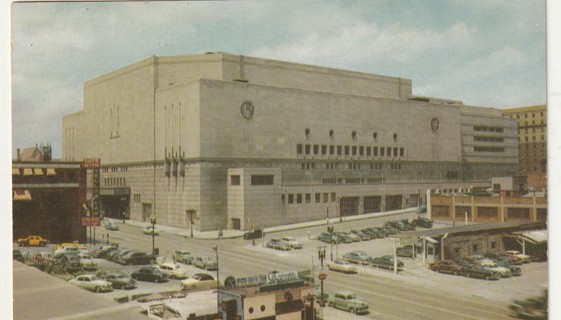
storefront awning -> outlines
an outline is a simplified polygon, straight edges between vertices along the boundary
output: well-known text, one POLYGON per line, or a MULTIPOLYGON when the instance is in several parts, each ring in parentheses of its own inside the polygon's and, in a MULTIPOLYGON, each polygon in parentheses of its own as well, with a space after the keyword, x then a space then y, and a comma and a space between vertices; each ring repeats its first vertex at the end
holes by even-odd
POLYGON ((56 172, 54 168, 48 168, 46 174, 48 176, 52 176, 56 175, 56 172))
POLYGON ((20 172, 18 168, 12 168, 12 175, 15 176, 19 176, 20 174, 20 172))
POLYGON ((21 190, 14 190, 13 193, 13 200, 16 201, 28 201, 32 200, 32 198, 30 192, 27 190, 23 190, 19 189, 21 190))
POLYGON ((26 176, 33 175, 33 169, 29 168, 24 168, 23 171, 23 175, 26 176))
POLYGON ((41 169, 36 168, 34 169, 33 169, 35 177, 36 176, 42 176, 43 174, 43 170, 41 169))

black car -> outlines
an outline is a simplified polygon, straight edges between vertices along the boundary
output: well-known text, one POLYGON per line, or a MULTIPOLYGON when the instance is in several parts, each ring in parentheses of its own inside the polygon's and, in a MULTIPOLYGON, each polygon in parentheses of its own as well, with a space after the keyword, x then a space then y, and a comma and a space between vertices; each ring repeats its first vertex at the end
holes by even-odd
POLYGON ((94 257, 99 258, 105 258, 112 252, 117 250, 119 248, 115 247, 107 247, 97 251, 94 253, 94 257))
POLYGON ((99 276, 107 281, 112 283, 114 289, 131 289, 136 288, 136 281, 126 274, 122 272, 118 271, 111 271, 104 273, 100 274, 99 276))
POLYGON ((471 265, 467 265, 463 266, 462 273, 465 277, 474 278, 476 278, 488 280, 496 280, 500 279, 500 275, 496 272, 488 269, 482 266, 473 264, 469 264, 471 265))
POLYGON ((135 271, 131 274, 131 278, 136 280, 143 281, 147 281, 159 283, 160 282, 165 282, 169 281, 165 273, 161 272, 160 270, 155 267, 144 267, 135 271))
POLYGON ((156 256, 145 252, 137 251, 132 251, 128 253, 121 256, 118 262, 124 265, 135 265, 150 264, 154 264, 156 261, 156 256))
POLYGON ((416 226, 424 228, 432 228, 433 226, 433 221, 425 217, 417 217, 417 218, 412 220, 412 223, 416 226))
POLYGON ((249 231, 245 233, 244 232, 243 239, 247 240, 258 239, 263 237, 263 233, 261 229, 257 229, 249 231))

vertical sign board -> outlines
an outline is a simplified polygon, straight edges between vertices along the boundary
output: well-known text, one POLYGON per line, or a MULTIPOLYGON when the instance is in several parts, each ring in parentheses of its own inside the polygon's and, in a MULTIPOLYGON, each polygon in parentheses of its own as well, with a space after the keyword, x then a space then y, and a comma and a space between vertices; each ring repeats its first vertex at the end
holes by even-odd
POLYGON ((99 207, 100 185, 100 158, 85 158, 82 164, 82 167, 88 169, 93 169, 92 175, 93 181, 92 180, 93 185, 92 208, 92 214, 95 216, 99 216, 99 207))

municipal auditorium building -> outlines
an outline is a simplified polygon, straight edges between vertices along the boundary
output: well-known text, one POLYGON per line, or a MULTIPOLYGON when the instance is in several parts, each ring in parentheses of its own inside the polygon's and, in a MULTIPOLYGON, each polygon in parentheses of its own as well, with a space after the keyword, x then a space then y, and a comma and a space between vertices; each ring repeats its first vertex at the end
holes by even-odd
POLYGON ((84 82, 84 110, 63 117, 63 161, 80 161, 87 158, 100 158, 100 212, 106 216, 145 221, 156 217, 158 224, 188 227, 193 223, 196 230, 239 229, 244 230, 307 221, 416 207, 425 203, 425 191, 429 189, 443 193, 465 192, 473 187, 490 185, 490 177, 513 176, 518 172, 518 146, 517 121, 503 117, 499 109, 464 105, 461 101, 412 95, 412 81, 407 79, 222 53, 208 53, 200 55, 152 57, 84 82))

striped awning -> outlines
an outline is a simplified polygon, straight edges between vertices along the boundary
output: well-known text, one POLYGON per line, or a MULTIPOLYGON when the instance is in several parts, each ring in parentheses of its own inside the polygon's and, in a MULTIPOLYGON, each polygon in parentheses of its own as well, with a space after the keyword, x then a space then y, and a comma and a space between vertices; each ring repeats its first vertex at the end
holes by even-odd
POLYGON ((39 168, 34 168, 36 169, 33 169, 35 177, 36 176, 42 176, 43 174, 43 170, 39 168))
POLYGON ((28 201, 32 200, 31 194, 30 194, 29 190, 28 190, 17 189, 13 191, 13 200, 16 201, 28 201))
POLYGON ((48 176, 52 176, 56 175, 56 172, 54 168, 48 168, 46 174, 48 176))
POLYGON ((17 176, 21 174, 20 173, 19 168, 12 168, 12 174, 13 176, 17 176))
POLYGON ((23 174, 24 176, 33 175, 33 169, 31 168, 24 168, 23 170, 23 174))

